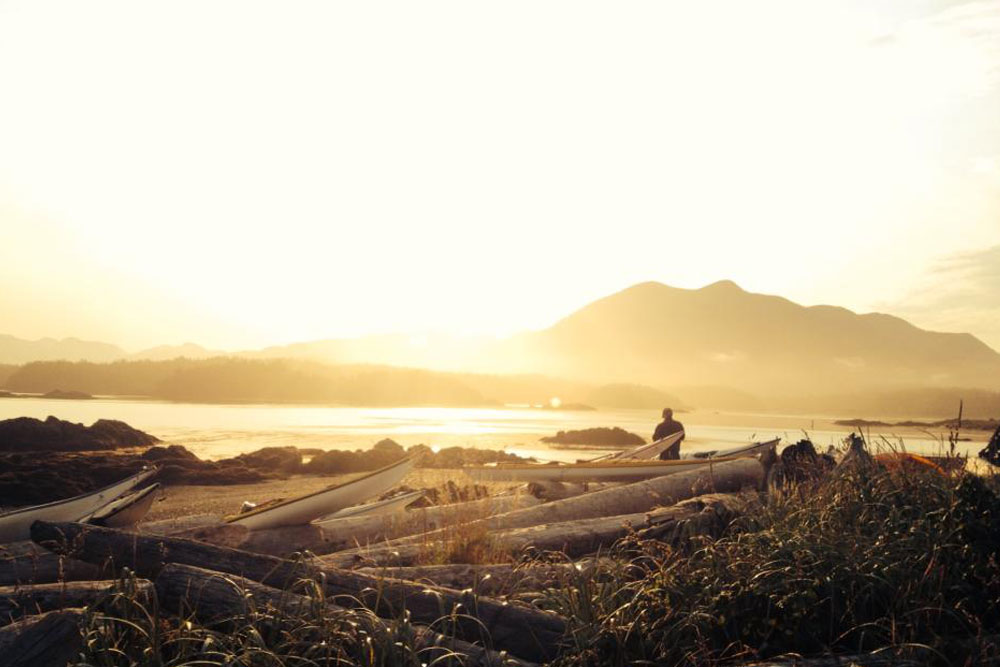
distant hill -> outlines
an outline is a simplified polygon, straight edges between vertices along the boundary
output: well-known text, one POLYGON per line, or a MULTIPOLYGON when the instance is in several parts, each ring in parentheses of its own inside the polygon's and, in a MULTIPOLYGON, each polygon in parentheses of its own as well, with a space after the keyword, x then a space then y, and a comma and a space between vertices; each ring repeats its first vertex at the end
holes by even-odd
POLYGON ((523 333, 508 339, 389 335, 305 342, 229 354, 226 361, 199 345, 160 346, 127 356, 118 346, 72 339, 28 341, 0 335, 0 385, 12 390, 45 392, 59 387, 96 394, 144 394, 184 400, 292 400, 359 401, 363 404, 445 401, 450 404, 546 403, 552 398, 604 407, 658 408, 662 405, 735 410, 807 410, 813 413, 850 408, 850 415, 866 416, 865 405, 881 413, 949 416, 958 398, 980 391, 974 403, 990 416, 1000 381, 1000 355, 970 334, 927 332, 897 317, 878 313, 860 314, 834 306, 805 307, 778 296, 749 293, 728 280, 697 289, 680 289, 653 282, 641 283, 591 303, 544 330, 523 333), (300 360, 339 367, 336 372, 287 364, 239 366, 237 359, 260 361, 300 360), (11 367, 32 360, 78 360, 113 362, 11 367), (268 383, 300 383, 301 387, 266 387, 268 383), (224 377, 230 374, 250 382, 245 387, 224 377), (156 365, 175 358, 173 367, 156 365))
POLYGON ((27 340, 8 335, 0 334, 0 364, 21 364, 33 361, 56 360, 105 362, 122 357, 126 353, 121 348, 113 344, 69 338, 62 339, 44 338, 37 340, 27 340))
POLYGON ((42 394, 60 386, 91 394, 143 396, 182 401, 207 402, 292 402, 366 406, 436 405, 441 406, 497 406, 505 404, 545 404, 557 397, 565 404, 591 399, 597 407, 660 408, 667 404, 680 405, 677 401, 651 388, 631 385, 624 392, 621 387, 596 387, 589 384, 533 375, 494 375, 445 372, 375 365, 335 365, 303 360, 221 357, 199 360, 184 358, 160 361, 138 360, 97 364, 89 362, 33 362, 13 369, 4 385, 15 392, 42 394))
MULTIPOLYGON (((546 329, 520 334, 506 340, 435 337, 380 336, 307 342, 249 352, 240 356, 302 358, 333 363, 374 363, 452 371, 543 376, 601 385, 641 384, 668 395, 641 397, 633 392, 625 402, 648 406, 676 397, 693 405, 722 405, 752 410, 764 406, 766 397, 817 396, 926 387, 1000 388, 1000 355, 972 335, 924 331, 897 317, 878 313, 860 314, 835 306, 802 306, 778 296, 749 293, 728 280, 697 289, 681 289, 653 282, 642 283, 593 302, 546 329)), ((620 402, 607 393, 598 401, 584 397, 584 402, 620 402)))
POLYGON ((663 387, 719 385, 756 394, 834 394, 864 389, 939 386, 1000 388, 1000 355, 970 334, 926 332, 897 317, 881 314, 860 315, 843 308, 828 306, 805 307, 780 297, 746 292, 732 282, 724 281, 697 290, 680 289, 653 282, 640 284, 592 303, 542 331, 522 334, 504 343, 490 356, 514 371, 527 362, 535 372, 606 382, 637 382, 663 387))

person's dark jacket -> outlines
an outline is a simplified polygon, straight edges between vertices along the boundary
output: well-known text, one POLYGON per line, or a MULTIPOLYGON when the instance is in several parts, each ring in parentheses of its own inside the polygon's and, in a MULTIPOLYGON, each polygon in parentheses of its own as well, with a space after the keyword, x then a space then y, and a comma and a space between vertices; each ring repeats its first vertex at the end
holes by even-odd
MULTIPOLYGON (((682 424, 672 418, 667 418, 656 427, 653 436, 653 442, 657 441, 677 432, 684 432, 684 428, 682 424)), ((684 439, 683 434, 680 439, 670 447, 662 452, 659 457, 662 460, 670 460, 679 459, 680 455, 680 444, 684 439)))

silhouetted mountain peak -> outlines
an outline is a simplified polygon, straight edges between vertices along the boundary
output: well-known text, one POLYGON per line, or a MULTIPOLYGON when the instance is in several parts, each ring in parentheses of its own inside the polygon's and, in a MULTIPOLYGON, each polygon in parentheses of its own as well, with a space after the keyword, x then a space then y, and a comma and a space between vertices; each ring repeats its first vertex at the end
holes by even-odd
POLYGON ((712 292, 717 293, 734 293, 745 294, 747 292, 734 282, 725 278, 724 280, 720 280, 700 288, 698 291, 708 293, 712 292))
POLYGON ((973 336, 925 331, 897 317, 877 313, 862 315, 838 306, 802 306, 779 296, 747 292, 731 280, 722 280, 698 289, 680 289, 653 282, 642 283, 595 301, 544 330, 520 339, 517 354, 508 357, 507 365, 523 364, 519 369, 606 382, 638 382, 652 386, 677 386, 683 384, 715 384, 750 390, 794 392, 833 390, 848 391, 871 387, 922 386, 946 383, 954 386, 995 387, 1000 381, 1000 356, 973 336))

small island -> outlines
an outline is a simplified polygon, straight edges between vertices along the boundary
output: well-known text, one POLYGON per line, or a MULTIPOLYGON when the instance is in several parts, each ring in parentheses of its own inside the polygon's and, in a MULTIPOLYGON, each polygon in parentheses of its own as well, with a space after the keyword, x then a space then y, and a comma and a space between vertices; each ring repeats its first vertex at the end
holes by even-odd
POLYGON ((44 394, 41 398, 68 400, 87 400, 94 399, 94 396, 84 392, 68 390, 54 389, 44 394))
POLYGON ((559 431, 556 435, 540 438, 541 442, 552 444, 563 444, 601 446, 620 447, 639 446, 646 443, 642 437, 618 427, 597 427, 579 430, 559 431))

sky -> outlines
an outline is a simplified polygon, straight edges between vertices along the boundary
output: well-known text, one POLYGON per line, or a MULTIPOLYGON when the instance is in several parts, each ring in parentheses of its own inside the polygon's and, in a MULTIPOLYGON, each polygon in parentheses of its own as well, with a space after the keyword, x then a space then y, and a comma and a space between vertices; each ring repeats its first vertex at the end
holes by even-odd
POLYGON ((809 305, 823 303, 900 315, 925 328, 971 332, 1000 350, 1000 2, 933 1, 531 2, 106 2, 0 2, 0 332, 26 338, 73 336, 115 342, 129 349, 189 341, 224 349, 387 332, 445 332, 500 335, 546 326, 595 299, 647 279, 692 289, 722 279, 809 305))

